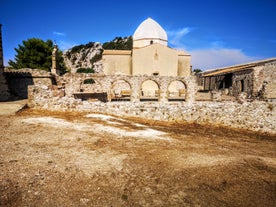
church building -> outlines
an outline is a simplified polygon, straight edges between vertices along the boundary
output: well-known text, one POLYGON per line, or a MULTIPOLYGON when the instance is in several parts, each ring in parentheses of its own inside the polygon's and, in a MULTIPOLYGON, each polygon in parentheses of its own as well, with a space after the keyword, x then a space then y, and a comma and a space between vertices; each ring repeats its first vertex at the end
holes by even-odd
POLYGON ((133 35, 133 46, 132 50, 105 50, 103 53, 103 69, 105 74, 108 75, 122 74, 127 75, 149 75, 172 76, 187 76, 191 75, 191 67, 190 63, 191 57, 187 52, 174 49, 168 47, 168 39, 166 31, 160 26, 157 22, 150 18, 148 18, 140 24, 136 30, 133 35))

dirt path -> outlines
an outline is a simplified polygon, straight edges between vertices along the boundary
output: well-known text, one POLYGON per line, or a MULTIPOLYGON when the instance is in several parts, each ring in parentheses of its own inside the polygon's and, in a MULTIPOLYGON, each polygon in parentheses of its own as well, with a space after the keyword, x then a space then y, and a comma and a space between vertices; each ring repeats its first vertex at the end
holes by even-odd
POLYGON ((213 127, 207 127, 196 125, 172 124, 151 122, 145 123, 138 120, 130 120, 97 114, 57 113, 53 113, 29 110, 25 110, 14 116, 0 116, 0 206, 232 206, 276 206, 276 138, 271 136, 213 127))
POLYGON ((4 102, 0 102, 0 116, 5 115, 14 115, 19 111, 27 106, 27 102, 29 101, 25 100, 20 100, 18 101, 4 102))

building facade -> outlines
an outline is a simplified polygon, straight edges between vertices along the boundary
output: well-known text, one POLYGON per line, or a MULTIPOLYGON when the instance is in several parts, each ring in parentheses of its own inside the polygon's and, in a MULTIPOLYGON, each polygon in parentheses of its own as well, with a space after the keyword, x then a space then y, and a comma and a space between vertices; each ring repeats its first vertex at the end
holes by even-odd
POLYGON ((199 83, 204 91, 220 91, 226 95, 238 97, 242 93, 246 94, 248 98, 256 99, 254 98, 262 99, 270 101, 276 101, 276 58, 267 59, 244 64, 236 65, 228 67, 220 68, 203 72, 199 79, 199 83))
POLYGON ((167 34, 165 31, 157 22, 150 18, 148 18, 140 24, 136 30, 133 35, 133 46, 132 50, 105 50, 103 53, 103 70, 106 75, 122 74, 127 75, 149 75, 172 76, 187 76, 191 75, 191 67, 190 63, 191 57, 187 52, 174 49, 168 47, 168 41, 167 34))

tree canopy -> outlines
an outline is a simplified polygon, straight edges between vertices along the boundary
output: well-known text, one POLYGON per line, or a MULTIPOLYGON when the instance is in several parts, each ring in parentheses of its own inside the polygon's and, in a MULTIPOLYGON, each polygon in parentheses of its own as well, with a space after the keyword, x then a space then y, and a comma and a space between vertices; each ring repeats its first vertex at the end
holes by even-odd
MULTIPOLYGON (((48 71, 50 71, 52 63, 52 51, 54 47, 52 40, 43 41, 43 40, 36 38, 31 38, 23 41, 21 46, 19 43, 18 48, 15 48, 16 53, 14 62, 10 59, 8 63, 12 68, 16 69, 25 68, 38 69, 42 69, 48 71)), ((59 67, 61 71, 63 74, 66 70, 63 60, 62 53, 59 49, 58 54, 58 59, 59 67)))
POLYGON ((195 69, 192 71, 196 74, 197 74, 201 72, 203 71, 200 69, 195 69))

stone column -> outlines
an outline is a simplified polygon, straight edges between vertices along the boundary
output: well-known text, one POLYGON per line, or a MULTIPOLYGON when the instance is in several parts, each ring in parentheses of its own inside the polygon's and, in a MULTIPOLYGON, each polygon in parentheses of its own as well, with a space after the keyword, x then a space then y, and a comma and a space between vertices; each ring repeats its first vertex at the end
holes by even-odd
POLYGON ((139 102, 140 100, 140 89, 138 81, 132 80, 132 84, 131 95, 130 100, 131 98, 131 102, 139 102))
POLYGON ((167 91, 163 89, 162 91, 160 88, 159 93, 159 102, 163 102, 161 103, 165 102, 168 102, 167 91))
POLYGON ((54 45, 54 48, 52 52, 52 64, 51 73, 56 75, 60 75, 59 67, 58 62, 58 50, 57 45, 54 45))
POLYGON ((170 80, 169 80, 165 78, 161 78, 160 81, 159 85, 160 84, 159 88, 160 86, 159 93, 159 99, 158 101, 163 103, 164 102, 168 102, 168 87, 170 80))
POLYGON ((197 90, 196 81, 195 77, 191 76, 189 76, 186 82, 188 84, 187 87, 187 92, 185 98, 186 100, 185 101, 190 103, 195 102, 195 95, 197 90))

